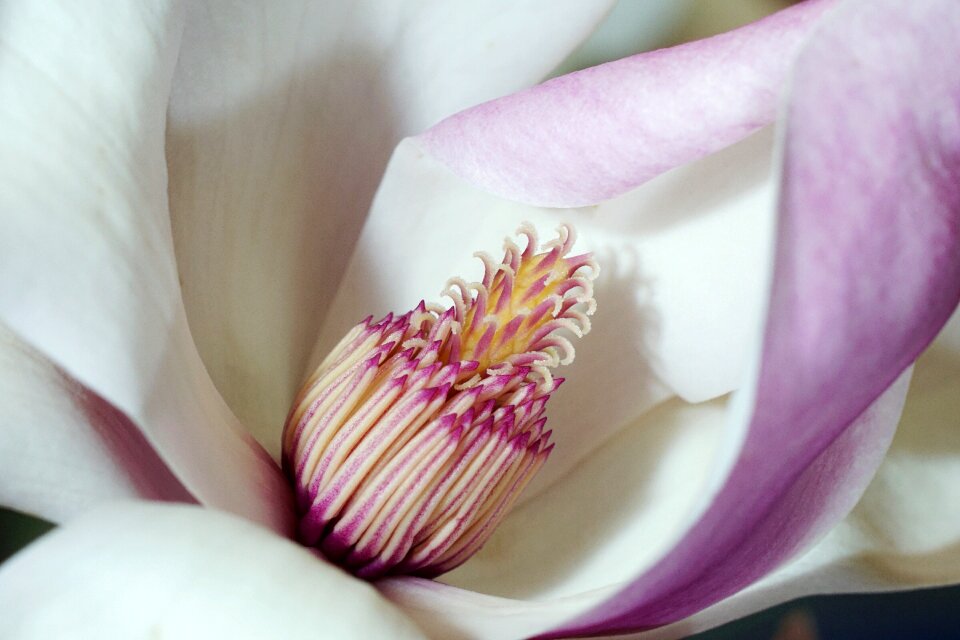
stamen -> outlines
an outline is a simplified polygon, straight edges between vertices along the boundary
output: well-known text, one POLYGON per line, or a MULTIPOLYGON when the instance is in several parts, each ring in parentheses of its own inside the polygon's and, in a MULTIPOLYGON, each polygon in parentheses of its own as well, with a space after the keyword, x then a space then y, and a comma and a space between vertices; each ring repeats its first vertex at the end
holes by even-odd
POLYGON ((499 264, 486 253, 476 253, 485 268, 481 282, 471 283, 452 277, 444 293, 452 302, 450 309, 423 303, 402 317, 390 314, 376 323, 369 317, 350 331, 310 377, 296 398, 283 432, 283 466, 294 485, 300 517, 299 535, 302 542, 318 548, 330 559, 365 579, 400 573, 432 577, 456 567, 481 548, 553 449, 544 413, 548 399, 563 381, 552 376, 550 368, 573 361, 574 349, 569 337, 586 335, 595 306, 591 284, 599 269, 590 254, 568 257, 576 236, 571 226, 560 226, 558 237, 538 251, 537 231, 526 222, 517 232, 527 240, 523 250, 508 237, 499 264))

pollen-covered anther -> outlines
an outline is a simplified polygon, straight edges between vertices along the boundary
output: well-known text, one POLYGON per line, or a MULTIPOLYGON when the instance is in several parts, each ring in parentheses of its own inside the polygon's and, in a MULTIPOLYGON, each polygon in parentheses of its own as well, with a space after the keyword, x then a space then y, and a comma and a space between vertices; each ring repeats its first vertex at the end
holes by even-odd
POLYGON ((588 333, 594 306, 592 282, 599 270, 589 254, 569 256, 575 238, 572 227, 561 226, 558 237, 539 249, 535 230, 527 223, 517 232, 527 238, 524 251, 508 238, 503 259, 499 264, 485 254, 478 254, 485 267, 482 282, 469 283, 454 277, 445 292, 453 304, 447 309, 423 303, 403 316, 388 315, 376 323, 369 317, 349 332, 306 382, 293 405, 283 433, 283 467, 294 485, 300 517, 299 539, 358 576, 370 578, 399 573, 433 577, 460 565, 483 545, 553 449, 545 417, 546 402, 563 380, 552 376, 550 368, 573 361, 574 349, 569 337, 588 333))

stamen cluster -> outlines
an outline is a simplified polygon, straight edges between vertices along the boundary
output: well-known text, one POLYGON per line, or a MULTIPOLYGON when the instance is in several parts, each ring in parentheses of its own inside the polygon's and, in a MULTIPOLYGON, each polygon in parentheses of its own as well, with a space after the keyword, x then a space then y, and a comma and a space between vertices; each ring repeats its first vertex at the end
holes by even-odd
POLYGON ((284 468, 293 483, 300 515, 299 535, 302 543, 319 548, 328 559, 367 579, 398 573, 433 577, 457 567, 482 547, 553 449, 544 413, 547 400, 561 383, 548 369, 572 361, 575 350, 564 332, 579 336, 589 331, 593 311, 592 282, 598 267, 589 254, 568 257, 575 238, 571 226, 561 226, 559 236, 538 252, 536 233, 528 224, 518 231, 528 239, 523 251, 508 238, 500 264, 481 253, 485 273, 481 283, 452 279, 445 293, 454 303, 446 309, 422 303, 398 318, 391 314, 376 322, 369 317, 350 331, 305 383, 288 418, 283 437, 284 468))

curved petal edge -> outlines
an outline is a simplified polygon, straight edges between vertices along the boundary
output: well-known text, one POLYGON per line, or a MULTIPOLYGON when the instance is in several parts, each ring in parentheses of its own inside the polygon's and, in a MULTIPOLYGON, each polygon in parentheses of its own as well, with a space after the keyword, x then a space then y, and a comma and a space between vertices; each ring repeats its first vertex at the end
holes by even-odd
POLYGON ((519 93, 489 102, 449 117, 418 137, 424 147, 457 175, 502 197, 540 206, 572 207, 589 205, 617 196, 664 172, 728 146, 774 120, 781 90, 795 52, 819 18, 836 0, 808 0, 759 21, 721 35, 631 57, 566 75, 519 93))

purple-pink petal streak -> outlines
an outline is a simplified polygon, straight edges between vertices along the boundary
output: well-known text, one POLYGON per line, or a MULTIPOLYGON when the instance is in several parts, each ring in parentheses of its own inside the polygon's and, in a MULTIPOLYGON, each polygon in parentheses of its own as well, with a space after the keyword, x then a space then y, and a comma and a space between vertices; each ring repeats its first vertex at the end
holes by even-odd
POLYGON ((768 319, 748 435, 725 483, 700 520, 665 558, 608 602, 549 635, 568 636, 651 628, 681 619, 741 589, 779 565, 850 506, 850 485, 863 485, 873 468, 851 473, 844 469, 868 457, 885 435, 881 421, 897 417, 896 387, 883 394, 942 328, 960 298, 960 73, 955 61, 960 57, 960 7, 952 0, 905 3, 900 0, 846 3, 821 27, 799 57, 787 115, 777 252, 768 319))
POLYGON ((588 205, 617 196, 668 170, 723 148, 772 122, 789 64, 805 35, 834 0, 809 0, 742 28, 704 40, 639 55, 560 77, 528 90, 477 106, 448 118, 420 136, 423 146, 456 174, 489 191, 514 200, 537 205, 570 207, 588 205))

